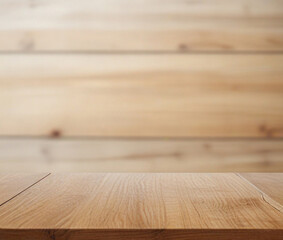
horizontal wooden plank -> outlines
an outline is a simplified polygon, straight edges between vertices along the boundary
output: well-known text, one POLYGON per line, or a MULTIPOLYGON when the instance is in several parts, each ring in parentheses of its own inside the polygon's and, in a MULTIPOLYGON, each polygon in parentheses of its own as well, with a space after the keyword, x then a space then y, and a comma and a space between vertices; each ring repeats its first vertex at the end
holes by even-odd
POLYGON ((277 202, 281 205, 282 205, 282 213, 283 211, 283 191, 280 190, 283 189, 283 174, 281 169, 280 173, 269 174, 267 173, 241 173, 241 175, 254 185, 261 191, 277 202))
MULTIPOLYGON (((47 176, 49 174, 43 173, 36 173, 38 174, 32 173, 0 173, 0 206, 1 206, 10 200, 36 183, 47 176)), ((17 170, 20 171, 20 169, 17 170)))
POLYGON ((52 174, 26 191, 21 194, 15 199, 3 205, 0 210, 0 234, 6 239, 30 239, 36 237, 42 239, 71 239, 75 240, 100 238, 107 239, 126 239, 133 238, 133 232, 129 234, 128 231, 136 231, 137 239, 166 239, 223 239, 237 240, 240 236, 249 239, 280 239, 283 235, 283 214, 263 199, 259 191, 242 178, 232 173, 206 174, 163 174, 124 174, 120 173, 112 174, 80 174, 52 174), (175 235, 171 233, 165 230, 175 230, 175 235))
POLYGON ((258 51, 283 51, 283 2, 279 0, 201 0, 195 1, 173 0, 102 0, 96 1, 86 0, 82 1, 76 0, 54 0, 34 1, 24 0, 20 1, 10 0, 2 0, 0 4, 0 51, 130 51, 258 51))
POLYGON ((159 55, 86 55, 0 55, 0 136, 97 136, 134 137, 283 137, 283 55, 218 55, 214 54, 194 55, 163 54, 159 55))
POLYGON ((282 158, 283 150, 283 141, 236 141, 214 140, 118 140, 59 140, 37 139, 0 139, 0 171, 6 172, 23 171, 44 172, 42 171, 55 172, 74 172, 78 171, 85 172, 236 172, 283 172, 283 162, 282 158))

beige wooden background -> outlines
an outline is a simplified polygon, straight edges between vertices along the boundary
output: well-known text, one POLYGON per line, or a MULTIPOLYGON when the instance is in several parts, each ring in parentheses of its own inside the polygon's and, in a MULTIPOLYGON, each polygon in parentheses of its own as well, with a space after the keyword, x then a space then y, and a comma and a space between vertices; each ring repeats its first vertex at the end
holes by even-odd
POLYGON ((0 0, 0 171, 106 171, 205 172, 242 171, 265 172, 283 171, 283 0, 83 0, 0 0))

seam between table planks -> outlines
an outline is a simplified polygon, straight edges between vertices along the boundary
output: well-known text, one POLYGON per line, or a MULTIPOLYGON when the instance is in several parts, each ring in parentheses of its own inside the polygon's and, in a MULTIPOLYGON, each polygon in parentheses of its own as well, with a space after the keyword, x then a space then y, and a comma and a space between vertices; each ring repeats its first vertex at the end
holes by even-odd
POLYGON ((260 193, 262 200, 272 207, 274 209, 282 213, 283 213, 283 206, 259 188, 243 176, 239 173, 236 173, 236 175, 242 179, 242 180, 246 182, 260 193))
POLYGON ((24 192, 38 183, 44 179, 51 175, 51 173, 48 173, 48 174, 44 176, 35 182, 24 189, 13 196, 7 200, 0 204, 0 207, 4 205, 5 204, 18 196, 22 193, 24 192))

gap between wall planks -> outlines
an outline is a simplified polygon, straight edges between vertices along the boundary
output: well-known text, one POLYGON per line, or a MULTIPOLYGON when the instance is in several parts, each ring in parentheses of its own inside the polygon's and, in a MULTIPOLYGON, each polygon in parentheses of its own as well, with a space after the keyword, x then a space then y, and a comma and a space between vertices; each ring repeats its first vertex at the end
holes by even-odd
MULTIPOLYGON (((125 239, 130 236, 136 236, 138 240, 143 238, 151 239, 176 239, 176 235, 182 239, 192 238, 205 239, 240 239, 244 237, 250 239, 281 239, 283 232, 282 218, 283 213, 262 197, 262 192, 240 176, 232 173, 222 174, 176 174, 172 173, 166 174, 116 174, 52 174, 47 177, 2 206, 0 210, 0 236, 11 240, 21 236, 21 239, 29 239, 36 236, 42 239, 50 239, 50 235, 58 240, 66 238, 76 240, 103 236, 107 239, 113 239, 114 235, 120 239, 125 239)), ((280 182, 272 181, 273 188, 277 186, 279 192, 283 189, 280 182)), ((271 184, 260 177, 257 183, 271 184)), ((273 178, 273 174, 269 174, 269 179, 273 178)), ((260 175, 255 175, 254 179, 260 175)))
POLYGON ((50 0, 46 1, 20 1, 3 0, 0 4, 0 51, 5 52, 68 51, 72 52, 81 51, 105 51, 109 52, 118 51, 171 51, 175 52, 206 51, 235 52, 240 51, 263 51, 272 52, 283 51, 283 4, 281 0, 241 0, 237 1, 229 0, 202 0, 196 1, 172 0, 107 0, 95 1, 89 0, 81 1, 77 0, 69 1, 50 0))
POLYGON ((93 136, 116 137, 255 137, 260 138, 283 137, 283 56, 263 54, 257 55, 224 55, 220 54, 202 55, 180 55, 176 54, 154 55, 113 55, 0 55, 0 62, 0 136, 93 136))
POLYGON ((283 149, 283 141, 279 140, 246 140, 242 139, 236 140, 222 140, 216 139, 212 140, 206 139, 193 140, 132 139, 31 139, 25 139, 12 138, 10 139, 0 139, 0 171, 5 172, 13 172, 24 171, 41 172, 45 171, 52 172, 74 172, 78 171, 83 172, 87 171, 90 172, 283 172, 283 163, 282 159, 283 149))

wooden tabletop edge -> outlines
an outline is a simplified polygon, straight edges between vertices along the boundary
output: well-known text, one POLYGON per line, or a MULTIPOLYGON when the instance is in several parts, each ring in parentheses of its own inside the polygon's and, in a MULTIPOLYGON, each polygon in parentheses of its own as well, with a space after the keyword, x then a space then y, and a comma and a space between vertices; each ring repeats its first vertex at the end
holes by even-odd
POLYGON ((13 240, 20 239, 25 240, 32 239, 51 240, 49 239, 61 240, 65 240, 66 238, 70 238, 78 240, 87 239, 112 239, 124 240, 133 239, 137 240, 146 239, 152 240, 163 239, 187 239, 189 238, 201 240, 227 239, 231 240, 242 239, 256 240, 261 239, 268 239, 277 240, 282 239, 283 233, 283 229, 57 229, 59 230, 50 229, 0 229, 0 236, 6 239, 13 240))

